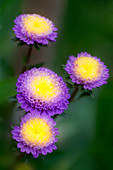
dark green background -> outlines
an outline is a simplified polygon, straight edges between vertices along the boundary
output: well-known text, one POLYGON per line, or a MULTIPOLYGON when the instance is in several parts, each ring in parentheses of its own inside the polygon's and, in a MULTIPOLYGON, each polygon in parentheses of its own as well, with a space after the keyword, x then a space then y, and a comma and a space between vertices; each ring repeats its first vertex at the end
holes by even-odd
MULTIPOLYGON (((52 15, 48 14, 45 3, 48 1, 48 9, 50 9, 51 4, 50 0, 43 0, 43 4, 39 10, 40 5, 34 10, 31 8, 30 3, 35 7, 36 0, 31 1, 23 0, 0 0, 0 170, 14 169, 17 170, 113 170, 113 66, 113 0, 66 0, 62 1, 62 8, 60 11, 60 17, 52 15), (20 71, 22 62, 22 56, 26 53, 27 47, 17 47, 16 43, 11 42, 11 40, 14 36, 12 29, 14 24, 13 22, 14 18, 20 14, 26 12, 37 13, 43 15, 54 21, 59 30, 58 33, 58 37, 56 43, 50 43, 48 52, 43 48, 41 48, 42 53, 34 50, 33 59, 31 59, 31 63, 37 64, 37 58, 46 62, 47 60, 46 66, 58 73, 58 75, 65 76, 65 72, 63 69, 62 64, 66 64, 69 55, 76 55, 80 52, 85 51, 100 58, 107 65, 110 70, 110 77, 107 84, 94 91, 95 97, 93 100, 89 97, 84 97, 79 100, 76 100, 71 103, 66 111, 68 116, 65 118, 59 116, 56 121, 60 132, 59 140, 57 144, 58 149, 51 154, 49 154, 43 158, 42 156, 36 159, 31 157, 23 158, 14 164, 16 157, 19 153, 16 149, 10 136, 11 125, 17 125, 22 114, 21 112, 17 112, 15 102, 10 102, 7 98, 16 94, 15 88, 16 78, 13 76, 17 76, 20 71), (20 64, 18 65, 18 60, 20 64), (42 12, 40 12, 42 8, 42 12)), ((42 2, 37 0, 37 4, 42 2)), ((51 10, 54 10, 55 6, 53 6, 51 10)))

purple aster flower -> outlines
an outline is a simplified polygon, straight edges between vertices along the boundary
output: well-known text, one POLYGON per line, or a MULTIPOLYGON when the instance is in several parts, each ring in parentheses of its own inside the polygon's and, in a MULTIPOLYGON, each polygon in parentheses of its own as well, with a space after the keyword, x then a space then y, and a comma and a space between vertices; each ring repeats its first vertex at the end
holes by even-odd
POLYGON ((17 147, 20 148, 21 152, 26 152, 27 154, 32 153, 34 158, 37 158, 39 154, 47 155, 45 154, 49 153, 53 152, 52 151, 57 149, 55 142, 59 140, 56 137, 56 135, 59 135, 58 128, 55 128, 56 122, 49 116, 45 114, 40 115, 34 112, 26 114, 24 117, 21 118, 20 126, 16 126, 13 128, 15 129, 10 132, 13 134, 12 138, 16 140, 18 142, 17 147))
POLYGON ((41 44, 46 45, 48 44, 48 40, 51 41, 55 41, 55 39, 57 36, 57 29, 52 22, 48 19, 39 15, 35 14, 21 14, 14 20, 15 24, 14 29, 13 27, 14 33, 15 33, 17 38, 18 38, 22 41, 28 44, 34 44, 34 42, 40 43, 41 44))
POLYGON ((67 62, 65 70, 70 74, 70 77, 74 83, 79 84, 83 84, 83 87, 86 89, 92 90, 92 88, 95 88, 107 83, 106 80, 109 76, 109 71, 104 63, 100 61, 100 59, 96 57, 92 57, 90 53, 89 55, 87 52, 81 52, 81 53, 76 56, 78 57, 70 56, 68 61, 67 62))
POLYGON ((53 116, 55 114, 60 114, 65 110, 63 109, 67 109, 68 101, 70 94, 68 93, 68 89, 66 85, 63 81, 62 77, 60 77, 52 71, 46 68, 34 68, 25 72, 19 76, 17 84, 16 83, 17 88, 17 92, 20 92, 17 95, 18 102, 21 103, 21 107, 27 112, 28 111, 34 111, 34 110, 41 114, 44 113, 48 114, 51 116, 53 116))

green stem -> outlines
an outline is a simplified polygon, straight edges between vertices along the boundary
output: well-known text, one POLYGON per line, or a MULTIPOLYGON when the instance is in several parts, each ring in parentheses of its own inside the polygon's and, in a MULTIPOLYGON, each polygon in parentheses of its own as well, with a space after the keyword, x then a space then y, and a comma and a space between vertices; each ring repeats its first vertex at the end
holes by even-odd
POLYGON ((28 68, 29 66, 30 59, 33 47, 34 46, 30 46, 27 53, 26 58, 27 58, 26 62, 26 66, 25 64, 24 66, 21 73, 25 72, 28 68))
POLYGON ((73 102, 72 101, 77 93, 79 89, 80 88, 76 87, 71 96, 69 100, 69 102, 73 102))
MULTIPOLYGON (((76 87, 73 92, 69 100, 69 103, 70 105, 70 101, 71 103, 77 93, 79 89, 80 88, 76 87)), ((55 118, 60 114, 57 114, 52 117, 55 118)))
MULTIPOLYGON (((26 57, 26 63, 23 67, 21 73, 23 73, 28 69, 30 60, 33 47, 33 45, 31 46, 29 46, 26 57)), ((22 153, 21 154, 17 156, 17 157, 13 163, 11 167, 9 167, 9 170, 12 170, 18 161, 22 159, 25 155, 26 154, 22 153)))

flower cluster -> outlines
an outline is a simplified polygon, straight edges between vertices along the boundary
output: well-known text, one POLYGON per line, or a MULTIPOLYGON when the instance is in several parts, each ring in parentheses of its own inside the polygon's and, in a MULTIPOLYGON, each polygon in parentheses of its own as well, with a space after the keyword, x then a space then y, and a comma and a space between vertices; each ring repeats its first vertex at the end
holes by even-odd
MULTIPOLYGON (((28 112, 25 116, 21 118, 20 126, 15 126, 13 130, 11 131, 13 139, 17 141, 17 147, 20 148, 21 152, 25 152, 28 154, 32 154, 34 158, 37 158, 39 154, 45 155, 52 152, 52 151, 57 149, 55 143, 59 140, 55 137, 60 134, 59 133, 57 128, 55 128, 56 124, 55 120, 50 116, 56 116, 56 114, 60 114, 64 112, 64 110, 68 108, 69 101, 68 100, 70 97, 69 90, 66 84, 63 80, 63 78, 59 76, 48 68, 33 68, 19 75, 16 85, 18 94, 17 95, 18 102, 21 104, 21 108, 28 112)), ((70 74, 70 78, 72 82, 83 86, 84 89, 92 90, 92 89, 100 86, 107 83, 106 80, 109 76, 109 71, 104 63, 100 61, 97 57, 93 57, 89 54, 85 52, 82 52, 76 56, 78 57, 70 56, 66 65, 65 70, 70 74)), ((23 14, 19 16, 14 20, 15 24, 13 29, 15 33, 17 38, 27 44, 32 44, 36 43, 46 45, 44 44, 48 44, 48 41, 54 41, 57 36, 57 29, 52 22, 48 19, 39 15, 33 14, 23 14)), ((71 97, 71 101, 72 99, 73 93, 71 97)))
POLYGON ((37 158, 39 154, 41 154, 46 155, 48 151, 50 154, 52 151, 56 149, 56 147, 54 144, 58 139, 54 137, 59 134, 58 129, 53 127, 56 125, 56 124, 52 118, 49 117, 51 116, 63 113, 64 109, 67 109, 68 105, 68 100, 70 96, 69 92, 68 94, 68 89, 62 78, 60 77, 52 71, 46 68, 32 68, 32 69, 25 72, 19 76, 18 81, 16 85, 18 94, 17 95, 18 102, 21 103, 21 108, 25 110, 26 112, 30 112, 23 118, 21 118, 21 121, 20 126, 16 126, 13 131, 12 129, 13 139, 15 139, 18 143, 16 147, 21 148, 21 152, 26 152, 27 154, 32 153, 33 157, 37 158))

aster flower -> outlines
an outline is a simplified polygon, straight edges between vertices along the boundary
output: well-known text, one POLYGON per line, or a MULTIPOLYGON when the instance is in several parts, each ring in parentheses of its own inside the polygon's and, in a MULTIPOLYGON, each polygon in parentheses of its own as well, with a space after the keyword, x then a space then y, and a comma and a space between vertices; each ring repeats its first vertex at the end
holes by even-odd
POLYGON ((55 39, 57 36, 57 29, 52 22, 48 19, 42 16, 35 14, 21 14, 14 20, 15 24, 14 28, 13 28, 15 35, 16 33, 16 38, 17 38, 26 43, 29 45, 30 44, 34 44, 34 42, 36 42, 40 44, 46 45, 48 44, 48 40, 51 41, 55 41, 55 39))
POLYGON ((60 114, 65 110, 63 109, 67 109, 68 101, 68 100, 70 96, 68 92, 68 89, 66 85, 63 81, 64 80, 52 71, 46 68, 32 68, 32 69, 25 72, 19 76, 18 81, 16 84, 17 88, 17 92, 20 92, 17 95, 18 102, 21 103, 21 107, 27 112, 28 111, 34 111, 34 110, 41 114, 44 113, 48 114, 51 116, 53 116, 55 114, 60 114))
POLYGON ((92 57, 90 53, 89 55, 87 52, 81 52, 81 53, 76 56, 78 57, 70 56, 68 61, 67 62, 65 70, 70 74, 70 77, 74 83, 79 84, 83 84, 83 87, 86 89, 92 90, 92 88, 95 88, 107 83, 106 80, 109 76, 109 71, 104 63, 100 61, 100 59, 96 57, 92 57))
POLYGON ((12 138, 16 140, 18 142, 17 147, 21 149, 19 150, 22 152, 26 152, 27 154, 32 153, 34 158, 37 158, 39 154, 47 155, 45 154, 49 153, 53 152, 52 151, 57 149, 55 142, 59 140, 56 137, 56 135, 59 135, 58 128, 55 128, 56 122, 51 118, 48 115, 44 114, 40 115, 34 112, 26 114, 24 117, 21 118, 20 126, 15 126, 13 131, 12 129, 11 133, 13 134, 12 138))

